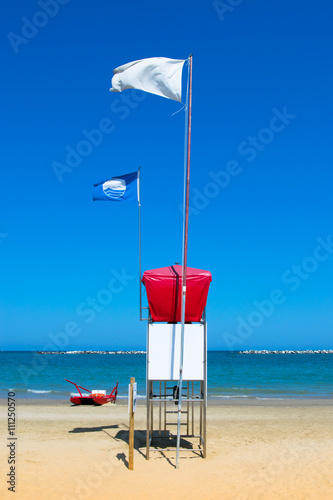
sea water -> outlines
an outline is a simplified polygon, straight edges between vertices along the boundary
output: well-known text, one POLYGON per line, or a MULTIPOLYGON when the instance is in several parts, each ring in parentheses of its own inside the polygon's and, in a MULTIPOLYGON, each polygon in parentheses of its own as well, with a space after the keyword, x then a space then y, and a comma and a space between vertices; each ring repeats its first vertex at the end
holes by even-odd
MULTIPOLYGON (((119 398, 127 398, 129 378, 134 376, 138 384, 138 397, 145 397, 146 387, 146 355, 142 353, 124 354, 39 354, 35 352, 11 351, 2 351, 0 355, 0 397, 5 398, 9 390, 14 390, 17 399, 33 398, 42 400, 55 399, 67 401, 71 392, 77 392, 74 386, 64 380, 68 379, 88 389, 105 389, 108 394, 119 381, 119 398)), ((305 353, 301 354, 295 353, 254 353, 246 354, 233 351, 208 351, 208 398, 217 400, 234 398, 265 399, 328 398, 333 398, 333 354, 305 353)))

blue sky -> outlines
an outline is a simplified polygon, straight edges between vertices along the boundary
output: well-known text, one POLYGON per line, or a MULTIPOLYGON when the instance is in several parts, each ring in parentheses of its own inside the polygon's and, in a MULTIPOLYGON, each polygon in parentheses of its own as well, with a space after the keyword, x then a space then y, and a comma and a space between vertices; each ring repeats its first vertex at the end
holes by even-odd
POLYGON ((193 93, 190 219, 188 265, 212 271, 213 279, 207 305, 209 349, 288 348, 332 348, 333 307, 332 166, 332 5, 313 1, 171 1, 166 3, 149 0, 120 2, 76 0, 26 1, 17 0, 4 5, 1 26, 3 68, 1 100, 2 172, 0 190, 0 317, 1 349, 41 349, 50 346, 67 349, 144 349, 146 322, 139 322, 138 221, 136 203, 92 202, 92 184, 113 176, 142 169, 142 270, 167 266, 181 260, 183 170, 184 114, 179 103, 153 95, 131 91, 115 94, 108 91, 114 68, 130 61, 155 56, 185 59, 193 52, 193 93), (54 162, 68 167, 62 175, 55 175, 54 162))

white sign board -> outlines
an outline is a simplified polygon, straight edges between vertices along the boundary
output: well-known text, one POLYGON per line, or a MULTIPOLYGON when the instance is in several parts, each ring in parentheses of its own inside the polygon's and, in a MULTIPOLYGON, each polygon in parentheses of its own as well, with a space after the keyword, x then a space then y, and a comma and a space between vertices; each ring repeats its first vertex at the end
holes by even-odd
POLYGON ((137 383, 136 381, 133 385, 133 412, 137 411, 136 410, 137 393, 137 383))
MULTIPOLYGON (((134 383, 133 384, 133 412, 137 411, 136 410, 137 392, 137 382, 136 382, 134 383)), ((130 404, 130 398, 131 384, 129 384, 128 387, 128 413, 132 412, 131 411, 130 404)))
MULTIPOLYGON (((148 380, 179 380, 181 329, 181 324, 162 324, 154 323, 148 325, 148 350, 147 354, 148 368, 148 380)), ((184 334, 184 355, 183 380, 204 380, 205 361, 206 357, 205 348, 205 329, 203 324, 186 324, 184 334)))

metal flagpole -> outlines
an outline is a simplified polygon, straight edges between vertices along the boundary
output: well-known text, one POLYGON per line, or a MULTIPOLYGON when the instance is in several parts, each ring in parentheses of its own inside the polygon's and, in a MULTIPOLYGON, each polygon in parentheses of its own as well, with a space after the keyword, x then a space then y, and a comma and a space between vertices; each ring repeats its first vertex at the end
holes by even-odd
POLYGON ((140 322, 142 319, 142 292, 141 273, 142 271, 141 266, 141 196, 140 175, 140 167, 138 167, 137 185, 138 201, 138 217, 139 239, 139 280, 140 302, 140 322))
POLYGON ((185 315, 186 293, 187 263, 188 231, 189 201, 190 171, 190 159, 191 137, 191 121, 192 99, 192 54, 189 57, 189 91, 188 114, 187 160, 186 188, 185 199, 184 242, 184 246, 182 276, 182 297, 181 320, 181 335, 180 358, 180 364, 178 388, 178 412, 177 435, 176 467, 179 468, 179 454, 180 442, 182 394, 183 370, 184 346, 185 315))

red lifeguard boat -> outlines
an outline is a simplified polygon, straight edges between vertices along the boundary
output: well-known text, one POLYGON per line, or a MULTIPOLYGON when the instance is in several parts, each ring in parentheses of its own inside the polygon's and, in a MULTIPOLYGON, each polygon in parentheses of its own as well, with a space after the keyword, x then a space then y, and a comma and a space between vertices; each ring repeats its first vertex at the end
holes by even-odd
POLYGON ((106 391, 96 390, 91 391, 67 379, 64 379, 68 382, 74 385, 78 391, 79 395, 71 396, 70 399, 71 402, 76 405, 102 405, 108 403, 108 402, 115 403, 116 401, 118 389, 118 382, 110 394, 106 395, 106 391), (82 394, 80 390, 81 389, 89 393, 90 394, 82 394))

